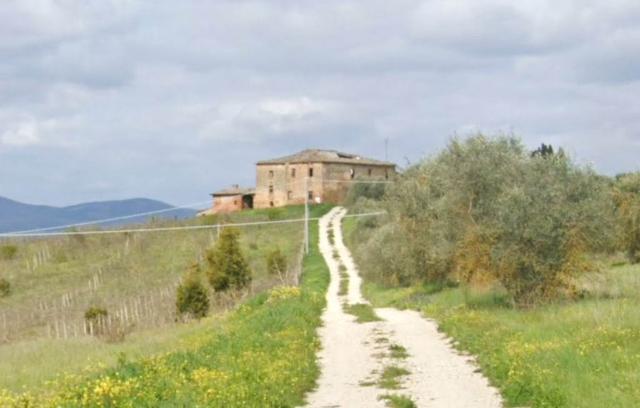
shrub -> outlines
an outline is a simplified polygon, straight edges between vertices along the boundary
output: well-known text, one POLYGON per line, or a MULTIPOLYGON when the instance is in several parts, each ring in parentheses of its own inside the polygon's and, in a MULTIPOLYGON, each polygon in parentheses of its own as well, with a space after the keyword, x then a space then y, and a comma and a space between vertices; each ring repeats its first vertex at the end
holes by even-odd
POLYGON ((283 284, 286 282, 287 272, 287 260, 283 253, 282 253, 279 248, 274 250, 267 254, 266 261, 267 267, 267 271, 270 275, 279 277, 283 284))
POLYGON ((86 310, 84 315, 87 332, 93 335, 100 336, 106 333, 107 329, 107 321, 108 313, 106 309, 101 307, 95 306, 91 306, 86 310))
POLYGON ((385 193, 386 183, 354 183, 348 192, 345 200, 345 204, 349 206, 353 205, 362 198, 373 200, 381 200, 385 193))
POLYGON ((108 316, 108 313, 106 309, 100 307, 94 306, 92 306, 86 310, 84 315, 85 319, 89 321, 93 321, 104 318, 108 316))
POLYGON ((239 232, 231 228, 225 228, 222 232, 219 239, 211 250, 208 251, 207 258, 208 269, 207 273, 211 286, 217 291, 224 291, 230 289, 240 289, 244 288, 250 283, 252 279, 248 264, 241 250, 239 240, 239 232))
POLYGON ((8 280, 4 279, 5 278, 0 278, 0 298, 7 297, 11 294, 11 286, 8 280))
POLYGON ((0 258, 4 260, 10 260, 14 259, 17 254, 18 251, 18 247, 14 245, 2 245, 4 246, 0 246, 0 258))
POLYGON ((202 284, 200 280, 190 277, 177 288, 176 304, 177 310, 180 315, 188 315, 198 319, 206 316, 209 310, 209 301, 206 288, 202 284))
POLYGON ((628 258, 631 263, 636 263, 640 262, 640 173, 632 173, 620 176, 616 181, 614 189, 614 199, 616 204, 617 216, 617 220, 620 233, 620 245, 626 253, 628 258))
POLYGON ((393 221, 393 227, 382 228, 373 236, 371 256, 379 269, 385 268, 386 281, 403 283, 415 276, 429 283, 440 284, 454 278, 465 282, 497 280, 507 289, 515 304, 526 305, 564 293, 570 288, 571 277, 590 268, 585 255, 591 251, 602 251, 610 245, 611 237, 609 226, 612 222, 613 208, 607 181, 589 169, 577 166, 563 153, 553 154, 547 146, 537 154, 530 155, 518 139, 511 137, 487 138, 479 134, 464 141, 453 140, 442 153, 407 170, 397 183, 388 187, 384 202, 393 221))

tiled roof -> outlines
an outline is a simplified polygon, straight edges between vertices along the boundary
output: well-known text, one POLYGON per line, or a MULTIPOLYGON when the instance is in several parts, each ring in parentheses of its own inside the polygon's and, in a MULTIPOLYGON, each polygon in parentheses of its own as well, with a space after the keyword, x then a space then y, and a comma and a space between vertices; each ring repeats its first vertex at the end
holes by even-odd
POLYGON ((231 187, 226 189, 220 190, 211 194, 213 196, 226 196, 247 195, 254 195, 255 193, 255 189, 253 188, 241 188, 237 186, 233 186, 231 187))
POLYGON ((361 157, 359 155, 344 153, 332 150, 308 149, 295 154, 275 159, 259 161, 257 165, 268 164, 303 163, 334 163, 357 164, 380 166, 395 166, 394 163, 361 157))

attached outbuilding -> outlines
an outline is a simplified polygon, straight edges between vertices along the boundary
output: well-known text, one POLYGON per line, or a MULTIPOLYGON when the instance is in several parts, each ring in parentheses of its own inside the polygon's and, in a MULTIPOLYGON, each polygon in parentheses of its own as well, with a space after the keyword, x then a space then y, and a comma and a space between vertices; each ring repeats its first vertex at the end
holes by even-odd
POLYGON ((230 188, 221 190, 211 194, 213 198, 213 208, 210 213, 214 214, 225 213, 229 213, 254 208, 254 203, 255 189, 251 188, 242 188, 237 185, 235 185, 230 188))

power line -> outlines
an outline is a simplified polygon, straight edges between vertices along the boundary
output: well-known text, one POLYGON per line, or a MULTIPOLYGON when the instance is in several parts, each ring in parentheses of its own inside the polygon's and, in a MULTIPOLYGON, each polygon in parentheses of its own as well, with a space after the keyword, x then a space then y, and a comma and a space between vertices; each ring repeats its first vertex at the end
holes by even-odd
MULTIPOLYGON (((187 204, 165 209, 108 218, 70 224, 24 230, 16 231, 12 231, 5 233, 0 233, 0 236, 12 236, 16 235, 33 236, 32 233, 37 233, 90 225, 97 225, 105 223, 118 221, 165 213, 181 209, 187 209, 206 204, 210 204, 210 200, 202 202, 187 204)), ((350 180, 328 179, 321 179, 322 183, 341 183, 364 184, 390 184, 395 182, 386 180, 360 180, 356 179, 350 180)), ((296 184, 305 182, 303 179, 295 182, 289 182, 288 185, 296 184)))
MULTIPOLYGON (((305 218, 269 221, 265 221, 238 223, 220 224, 173 227, 143 228, 135 229, 102 230, 88 231, 79 231, 39 233, 0 233, 0 238, 43 237, 55 237, 68 236, 91 235, 124 234, 122 233, 146 233, 157 232, 180 231, 201 230, 234 227, 242 227, 266 225, 285 224, 304 222, 305 218)), ((345 215, 345 217, 361 217, 381 215, 387 213, 383 211, 381 212, 375 212, 345 215)), ((314 218, 308 218, 309 221, 316 221, 320 219, 318 216, 314 218)))
POLYGON ((18 231, 14 231, 2 234, 0 236, 9 234, 14 235, 22 235, 32 233, 50 231, 75 227, 100 224, 105 223, 152 215, 169 212, 181 209, 193 209, 193 207, 206 204, 210 204, 210 199, 208 201, 177 206, 160 210, 151 211, 127 215, 84 222, 49 227, 18 231))

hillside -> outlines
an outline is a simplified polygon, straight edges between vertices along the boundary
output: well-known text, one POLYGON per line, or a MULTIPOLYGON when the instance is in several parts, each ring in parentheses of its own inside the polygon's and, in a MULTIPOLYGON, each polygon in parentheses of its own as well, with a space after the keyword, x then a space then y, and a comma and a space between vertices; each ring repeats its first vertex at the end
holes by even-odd
MULTIPOLYGON (((94 220, 126 216, 131 214, 172 209, 171 205, 160 201, 142 198, 113 201, 93 202, 64 207, 57 207, 22 203, 0 196, 0 233, 50 227, 85 222, 94 220)), ((159 218, 186 218, 194 216, 197 211, 186 209, 177 209, 155 215, 159 218)), ((137 217, 124 220, 125 224, 145 222, 149 217, 137 217)), ((110 225, 119 225, 123 223, 114 222, 110 225)))
MULTIPOLYGON (((175 289, 178 282, 195 262, 204 262, 206 251, 216 242, 216 230, 201 229, 156 233, 135 233, 77 237, 49 237, 44 239, 8 240, 2 244, 17 246, 17 253, 9 259, 0 258, 0 276, 11 283, 11 295, 0 299, 0 406, 2 406, 2 388, 14 391, 39 388, 62 373, 78 373, 85 369, 98 370, 100 365, 112 366, 117 363, 120 351, 135 357, 179 349, 183 335, 199 334, 203 326, 182 326, 175 313, 175 289), (85 335, 84 312, 92 306, 104 307, 114 318, 126 320, 126 338, 113 342, 85 335)), ((236 304, 283 283, 283 277, 268 274, 266 258, 269 252, 279 249, 286 258, 288 267, 284 279, 291 279, 300 272, 302 232, 302 223, 286 223, 241 228, 240 245, 254 277, 247 294, 210 293, 212 321, 219 321, 236 304)), ((294 207, 247 211, 223 216, 199 218, 186 221, 155 221, 145 225, 151 227, 203 226, 219 223, 236 223, 300 219, 305 211, 301 205, 294 207)), ((312 217, 320 215, 327 210, 326 206, 313 206, 311 212, 312 217)))

